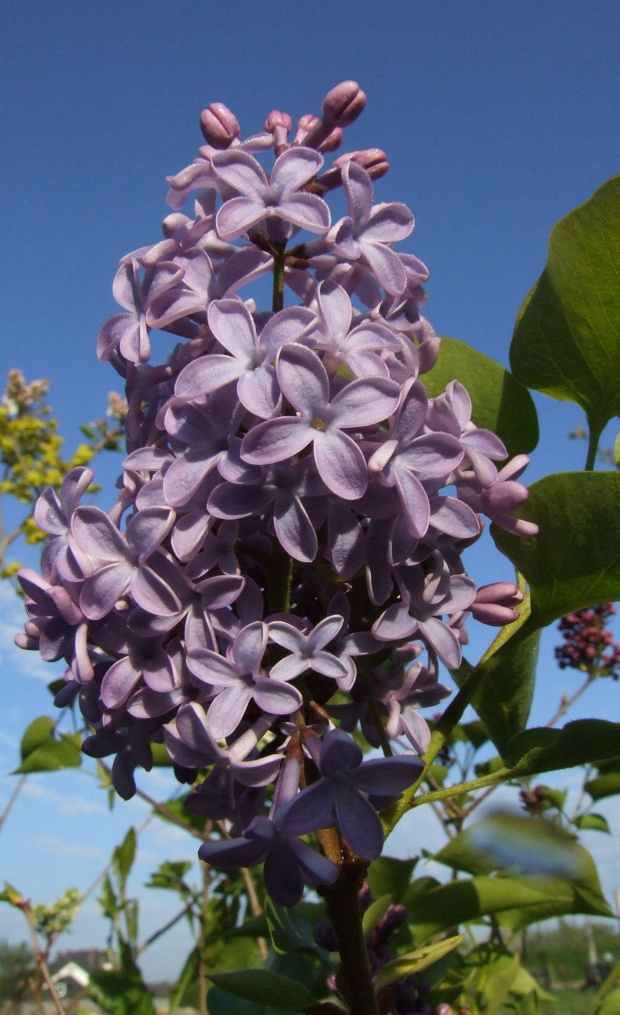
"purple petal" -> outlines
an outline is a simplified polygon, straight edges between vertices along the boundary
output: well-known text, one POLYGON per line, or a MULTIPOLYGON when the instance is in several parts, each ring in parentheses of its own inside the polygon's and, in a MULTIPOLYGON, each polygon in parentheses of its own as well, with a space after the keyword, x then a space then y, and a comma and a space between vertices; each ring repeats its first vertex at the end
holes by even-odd
POLYGON ((303 880, 297 860, 287 843, 275 843, 265 860, 263 871, 263 877, 266 890, 272 899, 278 904, 284 906, 295 906, 300 900, 303 893, 303 880))
POLYGON ((277 158, 270 175, 270 186, 278 190, 282 194, 299 190, 314 177, 323 165, 323 158, 317 151, 304 147, 295 147, 287 150, 277 158))
POLYGON ((461 647, 456 633, 439 619, 431 617, 424 621, 419 623, 419 632, 429 643, 439 657, 449 669, 457 669, 461 662, 461 647))
POLYGON ((398 641, 411 636, 418 630, 418 622, 409 615, 408 607, 403 603, 395 603, 388 607, 372 627, 372 634, 382 641, 398 641))
POLYGON ((396 408, 400 394, 400 388, 395 382, 387 378, 376 377, 372 379, 361 379, 351 382, 336 395, 331 404, 331 419, 343 428, 362 427, 375 424, 390 416, 396 408))
POLYGON ((280 386, 286 397, 296 410, 304 413, 310 418, 320 416, 329 399, 329 382, 326 370, 318 356, 302 345, 293 343, 282 348, 278 356, 277 373, 280 386))
POLYGON ((267 643, 269 631, 267 625, 261 622, 255 622, 243 628, 235 640, 233 651, 233 658, 239 668, 239 672, 246 674, 257 674, 260 669, 260 665, 267 643))
POLYGON ((224 386, 234 380, 240 377, 247 367, 246 363, 225 354, 213 354, 206 357, 201 357, 189 363, 180 373, 176 381, 175 390, 176 395, 185 399, 197 399, 224 386))
POLYGON ((305 672, 311 667, 311 662, 306 658, 297 654, 293 654, 283 658, 273 665, 270 671, 270 679, 280 682, 291 681, 305 672))
POLYGON ((410 754, 404 754, 395 757, 365 761, 350 778, 359 789, 371 795, 384 796, 393 796, 401 793, 415 782, 425 767, 418 757, 410 754))
POLYGON ((150 555, 166 536, 172 526, 175 517, 173 512, 166 508, 153 507, 136 512, 130 519, 127 526, 126 536, 128 541, 140 559, 150 555))
POLYGON ((405 512, 412 533, 418 539, 423 538, 428 529, 430 518, 430 507, 427 494, 422 485, 415 475, 404 467, 394 468, 394 475, 402 506, 405 512))
POLYGON ((255 513, 260 514, 273 501, 275 493, 273 486, 250 485, 244 486, 226 482, 218 485, 211 494, 206 509, 220 519, 239 519, 255 513))
POLYGON ((134 571, 131 581, 131 593, 137 604, 148 612, 158 616, 171 616, 179 612, 181 608, 181 602, 169 586, 148 566, 143 565, 134 571))
POLYGON ((334 787, 334 799, 337 822, 342 833, 353 850, 365 859, 371 861, 380 856, 383 848, 383 829, 381 821, 371 804, 362 796, 344 783, 336 783, 334 787))
POLYGON ((274 415, 279 407, 281 396, 275 368, 269 364, 265 364, 245 373, 239 379, 237 386, 237 394, 242 404, 252 413, 262 419, 268 419, 274 415))
POLYGON ((314 430, 314 457, 316 466, 321 478, 331 491, 346 500, 354 500, 364 495, 368 482, 368 475, 366 461, 359 447, 351 437, 336 428, 322 432, 314 430))
POLYGON ((338 614, 334 614, 323 619, 316 625, 307 638, 307 647, 314 652, 315 650, 322 649, 334 639, 340 631, 344 623, 344 617, 338 614))
POLYGON ((349 160, 342 169, 342 178, 346 196, 349 216, 358 223, 366 222, 371 213, 373 198, 373 187, 369 176, 364 169, 353 162, 349 160))
POLYGON ((349 735, 337 729, 328 731, 323 742, 320 761, 321 774, 328 778, 343 772, 348 772, 358 768, 363 758, 361 749, 349 735))
POLYGON ((286 552, 295 559, 304 562, 309 562, 315 559, 318 547, 316 532, 299 497, 285 497, 277 498, 274 507, 273 523, 277 538, 286 552))
POLYGON ((288 194, 285 199, 281 200, 274 212, 283 219, 309 231, 320 234, 328 232, 330 225, 330 213, 328 205, 323 199, 316 195, 306 193, 288 194))
POLYGON ((106 708, 114 709, 123 704, 139 681, 140 675, 127 656, 112 664, 104 676, 101 687, 101 699, 106 708))
POLYGON ((257 338, 253 320, 244 303, 238 297, 213 301, 208 310, 208 322, 211 330, 222 346, 234 356, 244 361, 251 362, 257 346, 257 338))
POLYGON ((80 607, 85 616, 91 620, 100 620, 113 609, 115 603, 123 594, 127 588, 133 573, 131 566, 123 562, 110 564, 98 571, 84 582, 80 595, 80 607))
POLYGON ((215 739, 227 737, 235 731, 242 719, 248 704, 252 696, 252 691, 246 684, 238 684, 224 688, 210 704, 207 716, 208 726, 215 739))
POLYGON ((276 823, 285 835, 301 835, 308 834, 320 828, 329 827, 333 806, 333 798, 332 785, 328 779, 321 779, 300 792, 276 815, 276 823))
POLYGON ((290 847, 297 857, 305 880, 308 884, 316 886, 333 884, 339 875, 339 867, 320 853, 313 849, 301 839, 291 838, 290 847))
POLYGON ((79 547, 87 553, 96 558, 110 562, 124 560, 128 555, 128 548, 126 540, 109 518, 100 508, 92 505, 78 507, 72 519, 72 533, 79 547))
POLYGON ((216 175, 234 189, 245 195, 258 198, 262 198, 269 183, 268 179, 259 162, 249 154, 232 149, 219 153, 212 158, 212 164, 216 175))
POLYGON ((263 220, 269 212, 262 200, 245 197, 235 197, 228 200, 222 205, 217 214, 216 221, 217 232, 222 240, 230 242, 242 235, 249 229, 263 220))
POLYGON ((283 682, 271 679, 259 679, 255 681, 253 696, 258 706, 266 712, 278 715, 288 715, 299 709, 303 701, 301 694, 295 687, 283 682))
POLYGON ((299 418, 279 417, 256 425, 244 436, 241 447, 241 458, 251 464, 272 464, 289 458, 303 450, 313 439, 316 433, 306 420, 299 418))
POLYGON ((413 229, 415 222, 413 214, 406 205, 396 202, 375 206, 364 229, 364 239, 379 242, 393 243, 408 237, 413 229))
POLYGON ((388 247, 379 243, 369 242, 363 242, 360 236, 360 243, 363 254, 378 281, 388 293, 399 294, 403 292, 407 283, 406 273, 396 253, 388 247))

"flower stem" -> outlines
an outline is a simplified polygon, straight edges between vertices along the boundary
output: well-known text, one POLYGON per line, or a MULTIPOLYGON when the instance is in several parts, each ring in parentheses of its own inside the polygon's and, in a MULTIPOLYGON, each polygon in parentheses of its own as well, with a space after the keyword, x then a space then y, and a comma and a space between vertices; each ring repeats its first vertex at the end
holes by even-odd
POLYGON ((273 276, 272 311, 277 312, 283 309, 284 301, 284 276, 285 254, 284 250, 277 253, 274 257, 273 276))
POLYGON ((326 903, 327 914, 336 934, 341 962, 341 968, 337 976, 337 985, 349 1006, 351 1015, 379 1015, 363 931, 358 892, 363 882, 366 867, 355 862, 343 864, 338 880, 331 886, 320 889, 326 903))

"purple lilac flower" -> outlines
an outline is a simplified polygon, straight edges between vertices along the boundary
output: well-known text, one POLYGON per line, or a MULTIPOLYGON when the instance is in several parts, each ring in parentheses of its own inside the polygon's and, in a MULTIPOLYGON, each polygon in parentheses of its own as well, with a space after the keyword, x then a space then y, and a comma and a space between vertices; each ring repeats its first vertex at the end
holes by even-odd
POLYGON ((135 769, 153 766, 152 743, 165 744, 179 782, 195 784, 200 770, 209 770, 190 796, 189 809, 219 822, 235 839, 204 844, 202 858, 223 866, 264 863, 267 891, 283 905, 298 902, 304 886, 332 884, 338 868, 299 837, 337 826, 353 850, 369 860, 381 853, 382 833, 378 813, 417 779, 422 763, 412 754, 364 762, 361 750, 347 734, 358 722, 368 743, 377 744, 376 715, 392 740, 406 736, 417 753, 427 749, 429 731, 417 709, 443 700, 448 690, 437 681, 438 661, 458 667, 468 617, 498 625, 515 619, 520 594, 509 581, 478 589, 465 572, 460 552, 482 532, 480 512, 517 534, 531 535, 537 527, 512 515, 528 495, 517 480, 528 461, 524 455, 497 469, 506 452, 498 437, 472 423, 470 397, 457 379, 431 400, 417 378, 437 359, 440 340, 422 313, 428 269, 417 257, 396 248, 413 230, 413 216, 403 203, 374 204, 372 181, 386 173, 390 162, 379 148, 348 152, 324 165, 366 103, 357 82, 342 82, 325 97, 321 116, 306 114, 296 122, 283 109, 269 112, 263 131, 245 137, 232 111, 213 102, 200 117, 204 140, 193 163, 171 178, 162 241, 140 247, 122 258, 113 291, 124 310, 101 327, 97 351, 126 380, 128 452, 110 512, 79 503, 93 477, 89 468, 69 471, 58 493, 45 489, 34 509, 35 523, 52 537, 42 555, 42 577, 27 569, 20 573, 28 617, 17 644, 66 663, 65 683, 55 700, 60 708, 75 701, 92 731, 83 748, 92 757, 113 757, 113 784, 124 799, 136 792, 135 769), (154 327, 176 335, 176 346, 161 362, 150 364, 150 332, 154 327), (250 285, 272 269, 275 283, 272 308, 256 307, 250 285), (348 214, 332 226, 327 197, 342 186, 348 214), (295 305, 282 308, 281 279, 297 294, 295 305), (270 173, 253 155, 276 156, 270 173), (301 228, 315 235, 289 245, 301 228), (179 211, 194 190, 193 212, 179 211), (328 715, 340 718, 342 730, 331 728, 328 715))

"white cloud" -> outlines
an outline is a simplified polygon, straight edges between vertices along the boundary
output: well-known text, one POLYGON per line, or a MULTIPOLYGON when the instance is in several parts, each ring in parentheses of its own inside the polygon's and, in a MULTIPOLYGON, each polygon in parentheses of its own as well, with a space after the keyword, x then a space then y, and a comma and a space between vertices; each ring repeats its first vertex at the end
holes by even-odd
POLYGON ((105 852, 102 848, 64 841, 57 837, 46 835, 44 836, 38 836, 35 841, 36 845, 42 849, 45 853, 67 857, 73 857, 86 860, 103 860, 106 856, 105 852))
POLYGON ((33 780, 29 780, 25 783, 22 791, 24 795, 34 799, 43 800, 61 814, 67 816, 90 814, 108 815, 108 808, 97 800, 78 795, 69 795, 61 794, 33 780))

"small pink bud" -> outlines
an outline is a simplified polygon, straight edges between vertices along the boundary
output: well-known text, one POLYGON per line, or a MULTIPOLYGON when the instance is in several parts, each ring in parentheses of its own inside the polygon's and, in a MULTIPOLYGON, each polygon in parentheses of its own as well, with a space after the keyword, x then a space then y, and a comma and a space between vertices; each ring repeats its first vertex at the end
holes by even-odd
POLYGON ((317 150, 320 152, 330 152, 336 150, 341 146, 343 138, 343 133, 341 128, 337 127, 333 129, 321 143, 317 145, 317 150))
POLYGON ((295 140, 298 144, 303 144, 305 137, 319 122, 319 118, 312 114, 308 113, 300 117, 297 124, 295 140))
POLYGON ((288 113, 276 110, 272 110, 266 119, 264 126, 266 131, 272 132, 279 127, 284 128, 288 132, 292 126, 292 119, 288 113))
POLYGON ((366 96, 356 81, 344 81, 330 90, 323 101, 322 106, 325 119, 335 126, 344 127, 355 121, 364 109, 366 102, 366 96))
POLYGON ((288 134, 292 125, 292 120, 288 113, 276 110, 272 110, 265 121, 265 130, 273 134, 276 155, 280 155, 287 145, 288 134))
POLYGON ((232 141, 240 136, 241 131, 239 123, 233 113, 222 103, 217 102, 209 105, 207 109, 203 110, 200 116, 200 126, 204 137, 208 144, 217 149, 225 149, 229 147, 232 141))
POLYGON ((186 224, 189 220, 187 216, 179 212, 175 212, 165 217, 162 222, 162 230, 164 237, 169 238, 173 236, 177 229, 186 224))
POLYGON ((352 161, 364 168, 372 180, 381 178, 389 170, 389 164, 386 153, 379 149, 373 148, 344 154, 334 161, 334 167, 341 168, 347 161, 352 161))
POLYGON ((516 606, 523 601, 524 596, 514 583, 502 582, 497 582, 479 588, 470 609, 473 617, 480 622, 493 626, 502 626, 517 620, 519 615, 516 606))

